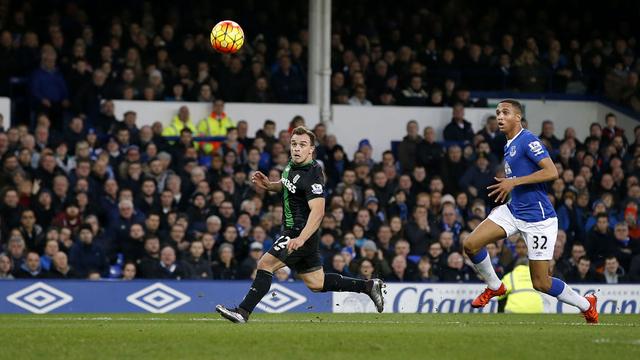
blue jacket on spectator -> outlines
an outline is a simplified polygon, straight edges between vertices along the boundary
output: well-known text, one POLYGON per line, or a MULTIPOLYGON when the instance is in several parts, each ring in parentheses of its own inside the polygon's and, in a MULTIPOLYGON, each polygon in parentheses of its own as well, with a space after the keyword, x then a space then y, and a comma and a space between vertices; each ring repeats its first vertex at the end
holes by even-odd
POLYGON ((30 90, 33 97, 39 102, 45 99, 55 103, 68 99, 68 90, 65 81, 61 72, 57 70, 49 71, 42 68, 38 68, 32 73, 31 78, 30 90))
POLYGON ((109 265, 105 254, 102 248, 93 243, 88 245, 80 242, 77 242, 71 247, 69 257, 69 262, 82 278, 86 278, 90 271, 98 271, 102 277, 108 277, 109 265))

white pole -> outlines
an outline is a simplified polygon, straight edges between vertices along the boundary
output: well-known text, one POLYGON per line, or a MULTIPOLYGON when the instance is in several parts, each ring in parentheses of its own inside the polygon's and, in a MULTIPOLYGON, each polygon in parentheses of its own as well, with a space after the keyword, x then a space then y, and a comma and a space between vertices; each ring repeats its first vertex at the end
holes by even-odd
POLYGON ((321 68, 321 102, 320 117, 322 122, 326 123, 332 119, 331 112, 331 90, 330 86, 331 74, 331 38, 332 34, 331 29, 331 22, 332 14, 331 10, 332 4, 331 0, 323 0, 322 19, 322 51, 321 55, 322 59, 321 68))
POLYGON ((321 86, 320 79, 321 65, 322 58, 321 60, 322 24, 321 18, 322 14, 322 0, 309 0, 309 32, 310 34, 309 45, 308 88, 308 103, 320 106, 321 102, 321 86))

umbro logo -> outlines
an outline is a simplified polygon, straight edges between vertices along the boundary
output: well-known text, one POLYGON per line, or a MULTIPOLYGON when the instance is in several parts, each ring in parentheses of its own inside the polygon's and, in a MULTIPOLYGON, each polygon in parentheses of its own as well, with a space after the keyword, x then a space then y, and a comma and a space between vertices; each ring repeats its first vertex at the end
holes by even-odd
POLYGON ((261 310, 270 313, 282 313, 292 309, 306 302, 307 298, 300 294, 279 284, 273 284, 270 289, 267 297, 266 295, 256 307, 261 310))
POLYGON ((45 314, 66 304, 73 301, 73 297, 70 295, 42 282, 37 282, 6 297, 7 301, 35 314, 45 314))
POLYGON ((136 292, 130 295, 126 298, 127 301, 151 313, 166 313, 191 301, 191 298, 187 295, 161 283, 155 283, 136 292))

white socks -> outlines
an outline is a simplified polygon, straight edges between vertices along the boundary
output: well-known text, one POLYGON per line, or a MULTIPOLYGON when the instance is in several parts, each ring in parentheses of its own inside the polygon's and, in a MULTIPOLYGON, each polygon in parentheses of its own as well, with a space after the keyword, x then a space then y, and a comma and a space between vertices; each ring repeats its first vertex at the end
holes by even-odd
POLYGON ((558 300, 571 305, 578 307, 583 312, 589 309, 590 305, 589 301, 585 298, 577 293, 567 285, 565 284, 563 291, 557 296, 558 300))
POLYGON ((490 257, 486 255, 483 260, 478 263, 474 264, 476 271, 482 276, 484 280, 487 284, 490 289, 494 290, 498 290, 501 286, 502 282, 498 277, 493 267, 490 257))

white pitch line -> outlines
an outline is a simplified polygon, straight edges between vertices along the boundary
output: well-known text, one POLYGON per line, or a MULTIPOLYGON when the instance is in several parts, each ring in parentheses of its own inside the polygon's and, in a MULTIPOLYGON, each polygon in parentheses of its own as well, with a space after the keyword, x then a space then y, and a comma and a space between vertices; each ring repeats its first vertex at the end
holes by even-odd
MULTIPOLYGON (((533 325, 550 326, 592 326, 582 322, 529 322, 525 321, 513 322, 508 322, 486 321, 472 323, 460 321, 423 321, 407 320, 403 321, 378 319, 379 320, 329 320, 315 317, 306 319, 254 319, 249 322, 254 323, 318 323, 341 324, 413 324, 436 325, 461 325, 465 326, 484 325, 520 325, 529 326, 533 325)), ((26 321, 93 321, 97 322, 104 321, 143 322, 164 321, 168 322, 190 321, 205 321, 220 322, 226 320, 219 318, 199 318, 181 319, 156 317, 148 318, 112 317, 71 317, 67 318, 53 317, 34 317, 30 318, 12 317, 5 320, 26 321)), ((621 327, 640 327, 640 323, 600 323, 595 326, 621 327)))

